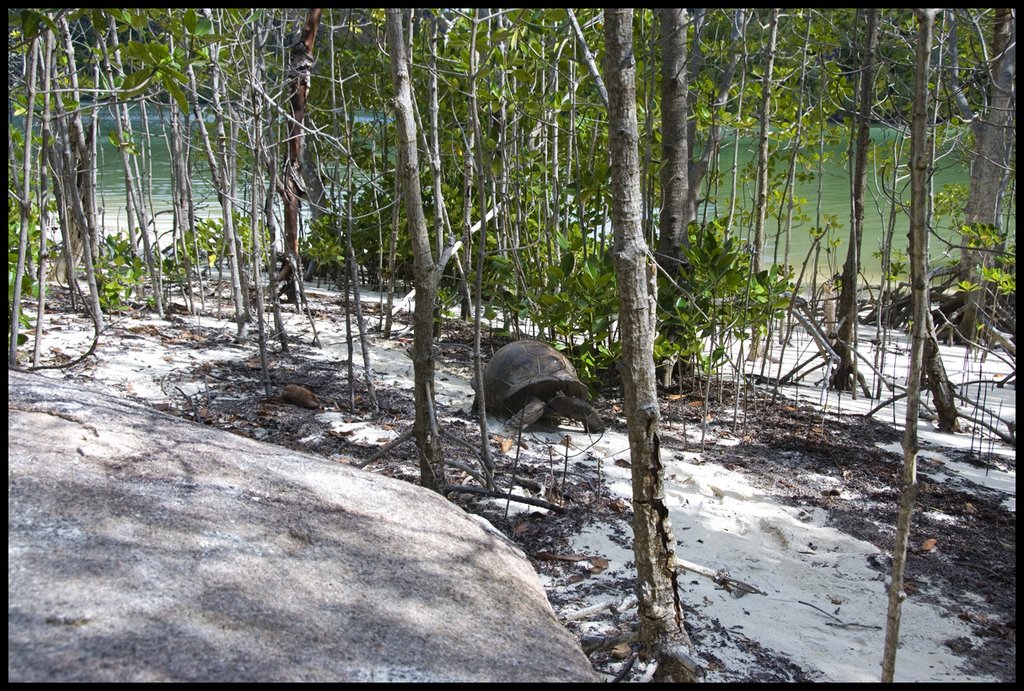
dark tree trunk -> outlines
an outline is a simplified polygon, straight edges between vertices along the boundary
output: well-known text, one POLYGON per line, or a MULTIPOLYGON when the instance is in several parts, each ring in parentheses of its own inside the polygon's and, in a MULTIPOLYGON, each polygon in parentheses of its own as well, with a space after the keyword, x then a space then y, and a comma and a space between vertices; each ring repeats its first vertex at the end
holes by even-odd
POLYGON ((933 322, 929 312, 927 325, 928 333, 924 353, 924 359, 922 375, 924 379, 922 386, 926 385, 928 389, 932 394, 932 402, 935 407, 937 416, 937 426, 940 431, 952 433, 960 431, 959 417, 954 396, 954 388, 947 375, 941 356, 933 322))
POLYGON ((284 210, 284 265, 278 279, 287 300, 293 303, 297 301, 296 282, 301 279, 298 245, 298 226, 300 198, 306 196, 306 187, 302 172, 303 125, 311 74, 314 63, 313 48, 321 14, 321 8, 311 8, 308 13, 300 38, 292 47, 290 56, 289 73, 290 100, 292 115, 288 131, 287 157, 284 164, 282 199, 284 210))
POLYGON ((854 350, 857 345, 857 294, 866 188, 867 152, 870 142, 870 124, 874 90, 875 62, 878 40, 878 8, 867 9, 866 25, 861 73, 859 81, 859 104, 857 116, 855 158, 853 170, 851 223, 846 260, 843 268, 837 318, 840 322, 837 342, 834 348, 841 359, 830 385, 835 389, 856 392, 858 374, 854 350))
MULTIPOLYGON (((987 112, 981 117, 967 110, 974 136, 974 149, 972 153, 969 190, 964 219, 967 225, 978 224, 1001 226, 1002 203, 1012 167, 1010 159, 1014 138, 1015 21, 1014 10, 1006 8, 995 10, 996 18, 989 54, 993 56, 990 72, 987 112)), ((982 287, 968 292, 957 330, 960 340, 974 341, 984 293, 982 287)), ((991 253, 971 248, 964 241, 960 262, 960 279, 976 285, 981 284, 981 270, 991 266, 991 253)))
POLYGON ((660 9, 662 54, 662 163, 660 178, 662 192, 658 244, 658 260, 669 274, 674 276, 677 269, 683 261, 683 249, 689 245, 688 224, 693 211, 689 203, 689 147, 687 138, 688 104, 688 78, 686 60, 687 10, 676 8, 660 9))

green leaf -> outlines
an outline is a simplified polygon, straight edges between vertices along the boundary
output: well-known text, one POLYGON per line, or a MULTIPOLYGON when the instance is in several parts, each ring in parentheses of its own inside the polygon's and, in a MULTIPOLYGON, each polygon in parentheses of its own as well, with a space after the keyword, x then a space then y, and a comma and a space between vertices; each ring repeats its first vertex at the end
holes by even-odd
POLYGON ((574 273, 576 265, 576 260, 575 255, 571 252, 564 252, 561 258, 560 267, 562 276, 570 276, 574 273))
POLYGON ((186 75, 177 69, 169 65, 162 65, 160 71, 167 77, 169 77, 176 81, 179 85, 183 85, 189 83, 186 75))
POLYGON ((547 266, 546 273, 549 283, 559 285, 566 275, 560 267, 554 266, 547 266))
POLYGON ((39 19, 39 13, 29 10, 23 10, 21 13, 22 25, 26 37, 33 37, 38 33, 39 19))
POLYGON ((145 45, 136 41, 128 41, 124 46, 125 53, 132 59, 148 64, 150 61, 150 54, 145 45))
POLYGON ((121 98, 130 98, 138 95, 148 87, 148 82, 150 78, 155 72, 155 68, 144 68, 128 75, 122 83, 121 98))
MULTIPOLYGON (((148 25, 148 19, 143 10, 141 10, 130 14, 130 21, 133 28, 140 32, 146 29, 148 25)), ((130 13, 127 9, 125 13, 130 13)))
POLYGON ((148 46, 148 53, 152 56, 152 60, 155 64, 159 64, 169 60, 170 58, 170 47, 162 43, 150 43, 148 46))
POLYGON ((181 111, 184 113, 189 113, 189 108, 185 94, 176 81, 165 74, 163 80, 163 84, 168 93, 173 97, 181 111))

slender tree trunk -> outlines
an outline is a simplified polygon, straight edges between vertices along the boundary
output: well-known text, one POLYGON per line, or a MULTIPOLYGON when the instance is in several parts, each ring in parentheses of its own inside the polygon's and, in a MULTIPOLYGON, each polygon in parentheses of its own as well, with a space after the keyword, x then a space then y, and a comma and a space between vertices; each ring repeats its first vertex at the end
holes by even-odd
POLYGON ((780 210, 780 231, 776 236, 774 257, 777 264, 781 232, 785 232, 782 267, 790 267, 790 251, 793 215, 795 206, 795 188, 797 161, 803 146, 803 122, 809 47, 812 23, 808 18, 804 39, 801 58, 800 76, 797 88, 797 103, 795 129, 791 146, 789 165, 786 181, 786 204, 784 221, 780 210))
MULTIPOLYGON (((268 263, 271 268, 276 267, 277 253, 276 244, 279 233, 275 218, 273 201, 279 189, 278 170, 274 153, 271 149, 266 152, 269 180, 264 202, 264 216, 267 224, 269 239, 268 263)), ((289 351, 287 334, 279 300, 280 293, 275 270, 268 271, 269 292, 274 318, 274 330, 277 335, 280 348, 283 354, 289 351)))
POLYGON ((389 8, 386 12, 386 37, 396 95, 395 103, 398 138, 398 177, 402 184, 409 234, 413 250, 416 293, 414 312, 414 342, 413 347, 415 416, 414 431, 419 453, 422 486, 441 492, 446 484, 441 443, 434 405, 433 315, 438 275, 431 251, 420 187, 416 129, 407 54, 403 34, 401 9, 389 8))
MULTIPOLYGON (((56 138, 61 145, 61 151, 53 151, 53 160, 50 167, 54 172, 55 188, 58 192, 58 197, 71 207, 64 214, 63 219, 70 228, 65 238, 65 243, 72 242, 76 227, 82 231, 77 235, 81 243, 80 253, 84 260, 89 296, 87 307, 92 316, 97 337, 103 331, 104 323, 95 272, 94 259, 96 255, 92 245, 91 222, 81 195, 80 176, 77 172, 77 157, 73 150, 66 115, 60 97, 53 100, 57 107, 59 132, 56 138)), ((77 276, 75 272, 76 264, 70 264, 69 269, 69 284, 72 291, 78 290, 77 276)), ((66 257, 70 262, 71 254, 66 257)))
MULTIPOLYGON (((435 239, 437 253, 442 252, 446 213, 443 184, 438 118, 439 112, 438 91, 437 54, 439 39, 439 19, 436 9, 430 24, 430 48, 428 76, 428 105, 429 139, 426 144, 432 185, 435 239)), ((435 327, 437 335, 440 335, 442 305, 438 303, 435 307, 435 327)))
MULTIPOLYGON (((221 206, 223 222, 223 245, 229 262, 231 293, 234 305, 236 328, 236 338, 240 340, 245 339, 247 334, 247 325, 250 320, 245 287, 243 259, 234 216, 235 202, 235 171, 234 162, 236 155, 233 142, 237 141, 237 137, 229 136, 225 128, 225 114, 221 91, 224 86, 222 72, 218 61, 211 60, 212 76, 211 91, 212 97, 211 102, 218 145, 220 175, 218 194, 221 206)), ((211 55, 215 53, 211 48, 211 55)))
MULTIPOLYGON (((260 218, 265 204, 260 196, 264 194, 263 172, 266 168, 265 155, 266 149, 263 126, 264 108, 256 87, 264 77, 262 51, 257 49, 257 39, 255 31, 250 41, 248 63, 251 86, 249 93, 251 105, 248 140, 252 146, 253 156, 249 206, 249 220, 252 231, 252 272, 258 344, 260 356, 261 374, 265 394, 268 398, 273 392, 270 370, 262 273, 263 256, 262 245, 263 234, 260 229, 260 218)), ((274 195, 272 191, 266 193, 274 195)))
MULTIPOLYGON (((115 121, 125 178, 127 214, 130 229, 134 227, 133 221, 136 222, 143 246, 143 258, 150 276, 154 305, 158 316, 163 317, 162 294, 159 269, 155 259, 151 240, 148 233, 150 225, 143 196, 143 186, 140 178, 133 170, 133 160, 128 148, 134 141, 127 103, 120 103, 115 106, 117 113, 115 121)), ((101 32, 99 40, 109 85, 114 88, 115 67, 119 75, 123 74, 116 24, 113 16, 108 16, 109 44, 101 32)), ((131 250, 137 254, 139 248, 133 241, 131 250)))
MULTIPOLYGON (((729 204, 725 219, 725 232, 727 236, 731 234, 736 214, 738 182, 740 177, 737 173, 739 169, 739 157, 741 136, 739 128, 734 128, 731 167, 732 171, 730 189, 728 195, 729 204)), ((736 104, 736 112, 744 113, 744 96, 746 92, 747 72, 746 54, 744 53, 738 87, 739 93, 736 104)))
POLYGON ((870 142, 871 109, 874 95, 875 63, 878 41, 878 24, 879 8, 867 9, 866 25, 859 82, 859 105, 856 120, 857 124, 855 158, 853 169, 851 223, 846 259, 843 268, 837 317, 839 321, 838 338, 835 349, 841 360, 835 371, 831 384, 834 389, 856 392, 858 381, 858 373, 854 350, 857 346, 857 296, 866 190, 867 152, 870 142))
MULTIPOLYGON (((80 110, 76 109, 71 113, 66 112, 63 98, 54 98, 57 115, 55 122, 55 140, 61 150, 51 149, 51 168, 54 172, 55 193, 58 198, 58 206, 62 211, 62 229, 64 244, 62 259, 58 264, 58 271, 65 271, 72 294, 80 290, 76 273, 78 261, 84 259, 89 296, 86 306, 92 316, 97 337, 102 332, 104 324, 94 266, 98 254, 99 234, 96 222, 95 205, 95 190, 92 175, 95 169, 93 152, 83 125, 80 110)), ((56 20, 63 47, 63 60, 70 85, 70 96, 76 103, 81 101, 74 44, 66 15, 60 14, 56 20)))
MULTIPOLYGON (((17 351, 19 336, 21 300, 21 286, 25 271, 26 256, 30 239, 29 227, 31 223, 31 189, 33 133, 36 89, 36 76, 39 48, 38 35, 31 39, 28 49, 28 60, 25 74, 27 106, 24 123, 24 131, 21 187, 18 196, 20 223, 18 253, 14 283, 10 300, 9 345, 9 367, 17 366, 17 351)), ((14 163, 15 159, 11 157, 12 182, 18 187, 14 163)))
MULTIPOLYGON (((479 11, 474 19, 470 42, 470 73, 469 96, 470 140, 467 144, 467 159, 474 158, 477 166, 476 176, 480 224, 478 236, 474 290, 474 381, 478 383, 475 401, 478 414, 483 462, 489 479, 493 477, 493 460, 490 448, 486 394, 484 387, 479 385, 483 380, 483 356, 481 348, 482 289, 488 231, 488 207, 486 191, 483 139, 478 100, 478 67, 477 38, 480 22, 479 11), (475 155, 469 145, 475 143, 475 155)), ((471 243, 472 235, 467 214, 467 237, 471 243)), ((472 180, 473 171, 468 161, 467 177, 472 180)))
MULTIPOLYGON (((395 203, 391 205, 392 210, 385 275, 386 285, 386 298, 384 312, 385 321, 381 331, 384 338, 390 338, 393 319, 394 294, 396 281, 396 264, 400 219, 400 211, 402 192, 402 183, 397 173, 394 180, 394 195, 395 203)), ((388 149, 385 145, 384 150, 385 161, 390 158, 388 149)))
MULTIPOLYGON (((468 268, 473 266, 473 249, 471 229, 472 225, 471 219, 473 204, 474 176, 475 161, 474 157, 475 139, 473 128, 471 126, 468 133, 463 131, 464 154, 463 167, 463 183, 462 192, 463 206, 462 211, 463 225, 462 232, 463 242, 461 263, 468 268)), ((468 321, 474 308, 474 296, 466 277, 467 292, 463 301, 461 318, 468 321)), ((470 76, 471 86, 475 77, 470 76)), ((468 116, 473 117, 472 110, 468 116)), ((483 223, 480 230, 483 231, 483 223)), ((473 85, 470 89, 472 94, 473 85)))
POLYGON ((662 122, 662 159, 660 172, 661 192, 661 203, 658 245, 658 259, 669 274, 674 277, 679 266, 683 261, 683 249, 689 247, 688 226, 692 210, 689 206, 689 149, 687 137, 688 105, 689 92, 686 65, 687 9, 663 8, 660 12, 661 23, 662 65, 661 108, 662 122))
MULTIPOLYGON (((65 279, 76 288, 74 271, 85 247, 89 247, 92 254, 89 264, 98 257, 99 232, 96 224, 95 201, 95 189, 92 183, 91 171, 95 168, 91 147, 88 142, 79 109, 70 114, 65 113, 62 99, 55 99, 61 130, 69 141, 66 147, 71 156, 69 173, 73 174, 73 185, 64 184, 62 191, 65 196, 62 206, 72 213, 64 213, 67 224, 67 237, 62 252, 65 256, 57 264, 57 280, 65 279), (71 193, 78 196, 78 203, 70 199, 71 193), (81 207, 81 216, 73 211, 76 207, 81 207), (68 274, 62 277, 61 272, 68 274)), ((75 56, 75 49, 66 15, 58 16, 57 23, 63 44, 64 59, 66 63, 66 73, 70 83, 70 96, 76 102, 80 102, 77 62, 75 56)))
POLYGON ((184 293, 189 311, 195 311, 195 294, 193 290, 193 255, 198 262, 199 258, 198 251, 191 253, 188 243, 195 240, 195 225, 194 202, 189 191, 188 161, 189 157, 188 146, 184 133, 183 115, 174 98, 169 105, 168 125, 165 130, 169 153, 171 157, 169 170, 172 194, 173 224, 173 254, 176 261, 181 261, 184 271, 184 293))
MULTIPOLYGON (((130 118, 126 103, 117 102, 113 105, 115 129, 118 141, 117 146, 121 160, 125 183, 125 204, 127 231, 131 253, 138 256, 139 243, 138 239, 139 219, 137 215, 136 190, 130 160, 135 143, 130 135, 130 118)), ((103 32, 99 32, 97 38, 107 78, 107 87, 112 91, 116 89, 107 40, 103 32)), ((112 16, 107 19, 112 26, 115 21, 112 16)), ((111 30, 116 37, 116 25, 111 30)))
MULTIPOLYGON (((777 41, 779 9, 773 7, 770 14, 768 42, 766 48, 767 57, 761 84, 761 96, 759 110, 760 129, 759 134, 756 171, 757 189, 754 212, 754 232, 752 244, 751 270, 748 276, 746 300, 749 305, 750 289, 754 276, 762 270, 765 242, 765 226, 768 201, 768 188, 770 177, 768 154, 772 84, 777 41)), ((756 328, 751 335, 750 348, 746 358, 753 362, 763 350, 762 335, 756 328)))
MULTIPOLYGON (((928 335, 924 353, 923 374, 924 380, 921 386, 926 386, 932 394, 932 402, 936 410, 938 430, 950 433, 960 432, 959 415, 956 405, 954 387, 948 378, 942 358, 937 338, 937 334, 931 311, 928 311, 928 335)), ((928 204, 926 208, 926 221, 930 223, 932 208, 932 178, 930 174, 928 189, 928 204)), ((936 98, 936 104, 932 109, 930 122, 938 122, 940 117, 939 103, 936 98)), ((938 51, 936 70, 941 71, 943 67, 942 60, 944 54, 938 51)), ((935 147, 934 138, 930 139, 931 157, 935 157, 935 147)))
MULTIPOLYGON (((346 269, 356 320, 363 366, 363 375, 366 386, 367 397, 374 415, 379 412, 379 405, 373 381, 373 368, 366 328, 361 305, 359 266, 352 239, 355 231, 354 208, 355 191, 353 184, 354 163, 350 160, 345 167, 345 204, 346 226, 344 241, 346 248, 346 269)), ((349 152, 353 151, 353 118, 349 115, 347 98, 342 87, 341 98, 341 119, 345 124, 345 146, 349 152)), ((333 112, 338 112, 338 90, 339 80, 335 79, 334 62, 332 59, 331 68, 331 106, 333 112)), ((354 378, 350 375, 349 379, 350 401, 354 398, 354 378)), ((351 334, 347 334, 349 339, 349 367, 353 366, 351 334)), ((329 33, 330 54, 334 55, 334 32, 329 33)), ((335 136, 340 138, 341 133, 335 121, 335 136)), ((318 180, 320 176, 314 171, 310 171, 318 180)))
POLYGON ((691 645, 683 625, 681 604, 678 596, 674 538, 665 503, 659 435, 659 414, 653 353, 656 319, 656 272, 642 231, 637 119, 635 100, 635 62, 632 46, 632 9, 608 9, 605 13, 605 73, 608 86, 614 256, 620 295, 620 324, 623 352, 622 363, 626 413, 631 451, 634 518, 633 523, 640 621, 640 638, 647 656, 658 664, 656 680, 674 682, 694 681, 698 672, 689 655, 691 645))
POLYGON ((928 208, 928 188, 931 164, 926 126, 931 49, 935 10, 915 10, 919 22, 911 131, 911 212, 909 236, 910 272, 913 307, 913 329, 910 358, 905 427, 902 443, 904 453, 903 484, 893 555, 892 576, 889 591, 887 622, 881 681, 892 683, 899 635, 901 605, 906 596, 903 584, 905 562, 914 505, 919 487, 916 476, 916 462, 918 450, 917 422, 923 358, 928 332, 929 301, 927 212, 928 208))
MULTIPOLYGON (((33 367, 39 366, 43 342, 48 271, 48 246, 50 227, 48 204, 48 178, 46 161, 50 159, 50 150, 52 146, 52 137, 50 125, 51 115, 51 103, 49 90, 43 95, 43 103, 41 127, 41 148, 39 182, 39 196, 38 200, 40 235, 39 264, 37 274, 39 298, 38 298, 33 355, 33 367)), ((54 33, 48 28, 44 30, 45 39, 44 58, 42 73, 43 83, 50 84, 53 64, 54 33)))
POLYGON ((587 45, 582 29, 577 19, 573 9, 567 8, 567 13, 574 33, 586 64, 593 79, 602 103, 607 107, 609 106, 609 96, 601 75, 593 56, 587 45))
MULTIPOLYGON (((769 178, 768 153, 772 83, 776 50, 779 9, 773 6, 770 17, 768 43, 766 47, 766 62, 761 84, 761 98, 759 110, 760 129, 758 144, 757 167, 757 196, 755 206, 755 222, 751 266, 753 274, 759 273, 762 269, 765 241, 764 227, 766 219, 769 178)), ((751 349, 751 358, 756 354, 756 334, 751 349)))
POLYGON ((210 47, 210 65, 212 77, 211 100, 220 155, 214 149, 199 101, 199 92, 193 64, 188 65, 186 71, 190 84, 192 104, 199 127, 206 154, 212 181, 220 202, 223 219, 224 241, 229 259, 232 295, 235 309, 236 338, 240 340, 245 338, 249 316, 244 305, 241 282, 241 269, 235 239, 230 174, 226 149, 230 144, 224 129, 224 118, 221 106, 220 73, 216 45, 210 47))

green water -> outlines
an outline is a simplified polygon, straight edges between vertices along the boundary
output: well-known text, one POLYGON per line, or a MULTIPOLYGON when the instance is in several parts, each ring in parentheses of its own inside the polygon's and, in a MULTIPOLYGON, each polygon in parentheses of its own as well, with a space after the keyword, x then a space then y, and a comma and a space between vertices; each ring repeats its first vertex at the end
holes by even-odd
MULTIPOLYGON (((127 225, 124 167, 121 154, 108 138, 108 132, 115 131, 114 120, 105 113, 100 119, 97 159, 97 192, 101 226, 111 231, 125 229, 127 225)), ((171 160, 159 117, 151 114, 149 125, 152 147, 140 164, 144 176, 150 180, 152 189, 152 206, 149 213, 156 214, 155 223, 162 236, 172 228, 171 160)), ((220 214, 220 208, 210 182, 209 171, 205 155, 200 148, 194 147, 191 156, 192 188, 197 217, 202 218, 220 214)), ((141 118, 134 114, 132 123, 136 143, 141 142, 143 131, 141 118)))
MULTIPOLYGON (((819 189, 817 162, 807 165, 797 164, 797 173, 813 174, 814 178, 795 182, 794 196, 803 200, 802 208, 794 212, 790 241, 789 262, 797 272, 812 250, 813 242, 810 231, 831 214, 837 222, 818 246, 819 273, 826 276, 841 270, 846 256, 851 218, 851 183, 845 143, 837 146, 826 146, 826 161, 821 165, 820 210, 818 205, 819 189), (800 212, 810 218, 804 221, 798 218, 800 212)), ((891 204, 888 191, 893 187, 893 169, 880 167, 891 155, 899 132, 887 127, 872 127, 872 142, 886 150, 870 155, 861 256, 862 273, 873 283, 880 277, 881 249, 890 221, 891 204)), ((756 189, 755 182, 744 180, 743 170, 756 157, 756 140, 740 137, 737 169, 743 182, 737 188, 737 209, 749 211, 753 208, 756 189)), ((947 185, 969 185, 969 170, 957 154, 949 154, 937 161, 933 178, 934 189, 937 194, 947 185)), ((935 235, 928 240, 932 263, 959 256, 959 250, 942 241, 954 241, 958 235, 950 218, 936 216, 933 225, 935 235)), ((777 257, 779 262, 783 260, 785 236, 781 236, 776 250, 776 238, 779 232, 779 216, 777 210, 765 220, 766 244, 764 258, 767 265, 777 257)), ((909 218, 905 209, 898 208, 892 223, 893 260, 907 253, 909 218)), ((909 138, 905 138, 902 145, 896 185, 898 201, 909 205, 909 138)), ((732 174, 726 173, 718 190, 717 209, 721 216, 728 211, 732 174)), ((720 161, 722 170, 732 170, 735 139, 726 136, 720 161)), ((784 181, 789 166, 789 151, 782 151, 776 163, 772 180, 784 181)), ((738 232, 753 236, 751 219, 740 216, 736 227, 738 232)), ((808 266, 808 272, 814 261, 812 256, 808 266)))
MULTIPOLYGON (((828 149, 838 157, 824 162, 821 183, 820 214, 835 216, 837 223, 819 245, 818 259, 819 273, 826 276, 840 270, 845 258, 850 222, 850 183, 843 144, 828 149)), ((889 218, 890 205, 884 191, 892 184, 892 172, 878 170, 879 164, 872 159, 868 176, 868 198, 862 247, 862 268, 869 280, 877 281, 882 260, 875 254, 880 250, 889 218)), ((103 132, 100 141, 100 160, 99 179, 103 225, 111 229, 124 227, 126 223, 124 204, 124 179, 120 155, 103 132)), ((149 123, 154 144, 149 160, 157 227, 163 235, 171 228, 170 160, 157 118, 149 123)), ((789 262, 797 272, 812 248, 810 229, 817 225, 818 180, 797 181, 794 195, 804 200, 801 211, 808 219, 795 218, 791 230, 789 262)), ((199 148, 192 150, 193 189, 199 217, 221 214, 210 184, 205 156, 199 148)), ((937 193, 947 184, 968 185, 968 170, 956 155, 947 155, 935 166, 934 187, 937 193)), ((905 254, 907 247, 908 215, 902 209, 896 213, 893 236, 894 250, 905 254)), ((728 211, 732 175, 726 173, 718 189, 710 197, 721 216, 728 211)), ((765 260, 770 263, 776 257, 775 239, 779 226, 777 212, 767 218, 765 260)), ((752 210, 755 190, 753 181, 744 181, 737 189, 737 209, 752 210)), ((741 171, 755 156, 756 141, 740 138, 738 164, 741 171)), ((873 142, 891 147, 897 136, 896 129, 877 127, 872 130, 873 142)), ((930 251, 933 262, 959 253, 933 237, 930 241, 930 251)), ((734 140, 726 135, 720 160, 722 170, 732 170, 734 140)), ((936 218, 936 235, 948 239, 956 238, 956 233, 948 218, 936 218)), ((904 201, 909 200, 908 170, 903 162, 897 186, 904 201)), ((739 216, 734 227, 737 233, 752 235, 752 221, 739 216)), ((776 166, 777 179, 784 180, 789 155, 783 151, 776 166)), ((798 172, 817 174, 816 164, 812 167, 798 166, 798 172)), ((783 259, 783 238, 777 251, 778 261, 783 259)), ((113 125, 105 118, 101 130, 113 125)), ((133 124, 137 133, 141 131, 141 122, 133 124)), ((909 151, 909 141, 904 141, 903 152, 909 151)))

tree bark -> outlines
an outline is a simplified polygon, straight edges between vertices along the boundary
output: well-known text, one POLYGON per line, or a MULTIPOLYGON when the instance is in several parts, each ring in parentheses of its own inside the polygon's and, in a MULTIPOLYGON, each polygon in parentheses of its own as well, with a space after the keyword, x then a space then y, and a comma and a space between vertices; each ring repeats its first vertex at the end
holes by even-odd
POLYGON ((961 431, 958 410, 956 406, 954 387, 948 377, 942 360, 933 320, 930 311, 927 315, 927 336, 924 353, 924 359, 922 375, 924 379, 921 386, 926 386, 932 394, 932 402, 935 408, 937 417, 937 427, 941 432, 955 433, 961 431))
MULTIPOLYGON (((479 8, 474 19, 470 42, 470 63, 471 67, 468 114, 470 121, 470 130, 466 144, 466 188, 467 200, 465 210, 466 225, 465 240, 468 247, 472 245, 472 229, 469 224, 469 207, 472 189, 474 157, 478 170, 476 177, 479 208, 479 228, 474 281, 474 382, 482 382, 484 369, 481 345, 481 326, 483 311, 483 277, 485 265, 489 218, 485 179, 483 139, 478 99, 479 59, 477 48, 477 35, 481 21, 479 8)), ((489 445, 487 402, 485 388, 479 385, 475 402, 478 414, 483 463, 489 483, 493 484, 494 461, 489 445)))
MULTIPOLYGON (((754 212, 754 230, 751 253, 751 268, 747 283, 749 291, 754 276, 761 272, 764 257, 765 237, 764 227, 766 222, 768 201, 768 188, 770 176, 768 154, 772 86, 778 30, 779 8, 772 8, 770 16, 768 42, 766 47, 767 57, 761 84, 761 95, 759 109, 760 129, 759 133, 756 172, 756 196, 754 212)), ((753 362, 764 349, 762 342, 762 335, 758 329, 754 329, 751 335, 747 360, 753 362)))
POLYGON ((395 104, 398 139, 398 165, 397 176, 401 183, 409 234, 414 256, 414 270, 416 295, 414 311, 414 341, 413 345, 415 417, 414 432, 419 453, 421 485, 439 492, 446 484, 441 443, 434 405, 433 312, 439 273, 432 257, 420 187, 416 128, 405 41, 403 35, 401 9, 389 8, 386 12, 386 37, 396 95, 395 104))
POLYGON ((600 98, 603 104, 607 107, 609 106, 609 98, 607 90, 599 70, 591 52, 588 47, 581 27, 577 19, 573 9, 569 8, 566 11, 575 36, 585 60, 589 71, 594 80, 600 98))
POLYGON ((662 60, 661 112, 662 116, 662 162, 660 174, 661 192, 661 205, 658 242, 658 260, 672 277, 683 262, 683 248, 689 247, 688 224, 692 211, 689 206, 689 147, 687 137, 687 124, 689 113, 688 98, 689 92, 686 63, 687 9, 665 8, 660 10, 661 26, 662 60))
POLYGON ((846 258, 843 269, 837 316, 839 323, 838 339, 835 348, 841 360, 832 379, 831 385, 834 389, 856 392, 858 375, 854 350, 857 344, 857 294, 866 186, 867 150, 870 144, 871 109, 874 91, 875 63, 878 40, 878 8, 867 9, 866 26, 859 83, 859 105, 856 117, 857 131, 852 187, 851 224, 846 258))
POLYGON ((903 587, 904 570, 914 504, 919 487, 916 476, 916 460, 918 451, 917 420, 920 401, 921 375, 928 330, 929 298, 927 269, 928 255, 928 182, 931 164, 926 125, 931 48, 935 10, 915 10, 919 23, 911 130, 911 212, 909 238, 910 273, 913 302, 913 324, 904 436, 902 442, 904 454, 903 483, 893 554, 892 576, 889 590, 887 624, 882 666, 882 682, 892 682, 899 634, 901 605, 906 596, 903 587))
MULTIPOLYGON (((157 265, 149 233, 150 222, 146 210, 142 183, 138 176, 133 173, 133 162, 127 146, 134 138, 127 103, 120 103, 115 106, 117 113, 115 121, 125 180, 127 219, 132 252, 138 255, 138 247, 134 227, 138 228, 143 247, 143 258, 147 267, 153 293, 153 303, 159 317, 164 318, 160 269, 157 265)), ((109 44, 101 31, 98 38, 109 85, 111 89, 115 88, 114 70, 116 66, 118 75, 123 75, 122 65, 116 23, 113 16, 108 16, 109 44)))
MULTIPOLYGON (((41 120, 41 139, 38 198, 40 236, 39 256, 37 274, 38 286, 38 296, 32 366, 38 368, 44 341, 44 333, 48 331, 45 320, 49 253, 48 246, 51 229, 49 214, 47 161, 52 147, 51 118, 51 101, 49 93, 44 93, 41 120)), ((44 31, 45 37, 43 52, 42 78, 44 84, 50 84, 53 65, 54 33, 48 29, 44 31)))
MULTIPOLYGON (((65 148, 70 150, 73 179, 66 181, 61 191, 64 196, 62 206, 67 209, 81 208, 82 213, 65 213, 68 228, 61 259, 56 263, 55 270, 57 280, 66 280, 74 287, 75 281, 75 269, 85 247, 92 253, 89 264, 98 257, 99 235, 95 210, 95 188, 92 182, 91 171, 95 168, 91 145, 87 140, 80 109, 74 109, 72 113, 66 115, 62 99, 54 99, 59 119, 58 129, 62 129, 69 142, 65 148), (73 193, 79 197, 77 202, 69 198, 73 193)), ((75 102, 81 102, 75 48, 67 18, 63 13, 56 18, 63 46, 67 77, 70 83, 70 94, 75 102)))
POLYGON ((653 351, 656 322, 656 271, 642 233, 637 118, 635 100, 635 63, 632 46, 632 9, 608 9, 605 13, 605 72, 609 98, 609 137, 611 152, 612 214, 614 234, 614 258, 620 294, 620 326, 622 337, 622 374, 632 462, 634 551, 636 560, 641 642, 647 656, 658 664, 655 680, 676 682, 695 681, 698 672, 689 655, 691 644, 683 626, 682 611, 676 586, 675 543, 665 502, 658 430, 659 418, 653 351))

